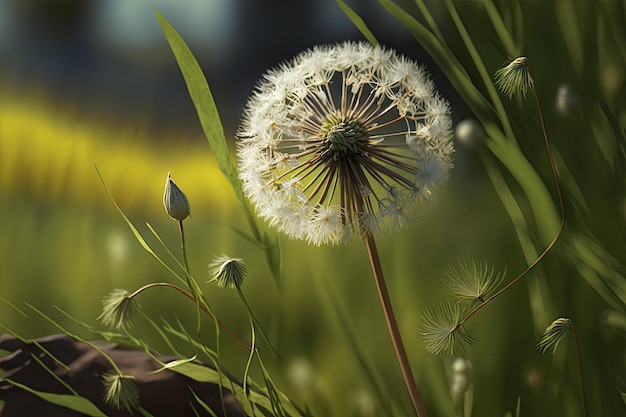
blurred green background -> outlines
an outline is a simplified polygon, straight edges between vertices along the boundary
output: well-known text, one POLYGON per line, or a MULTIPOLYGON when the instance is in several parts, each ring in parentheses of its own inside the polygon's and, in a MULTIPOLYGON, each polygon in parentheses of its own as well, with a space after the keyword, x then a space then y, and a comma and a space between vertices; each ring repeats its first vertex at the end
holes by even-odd
MULTIPOLYGON (((246 221, 238 210, 232 192, 217 170, 179 72, 153 12, 158 9, 187 41, 206 73, 229 138, 233 138, 241 108, 262 72, 314 44, 363 38, 333 1, 219 0, 150 1, 4 0, 0 5, 0 293, 0 324, 29 338, 58 331, 23 305, 27 301, 78 332, 75 325, 52 308, 55 304, 82 322, 96 324, 101 298, 115 288, 135 289, 152 281, 173 281, 140 246, 105 194, 94 169, 95 163, 121 208, 147 237, 148 221, 175 252, 179 246, 177 227, 164 213, 161 200, 167 171, 190 199, 192 217, 186 221, 190 267, 199 282, 210 278, 206 269, 213 256, 223 253, 244 258, 251 272, 243 291, 280 352, 282 360, 269 362, 282 390, 299 403, 308 402, 315 415, 352 416, 387 415, 376 403, 375 392, 350 341, 352 331, 363 359, 375 370, 380 390, 397 404, 408 404, 363 246, 357 243, 342 247, 314 247, 281 238, 285 287, 277 290, 261 252, 233 231, 246 221), (341 326, 339 316, 349 319, 349 330, 341 326), (11 304, 28 313, 25 318, 11 304)), ((538 275, 532 274, 474 317, 467 326, 479 342, 459 354, 473 363, 474 415, 500 416, 514 408, 518 397, 522 398, 522 415, 581 415, 571 344, 553 358, 534 349, 544 327, 559 316, 572 318, 580 339, 583 370, 591 415, 626 415, 620 392, 626 391, 624 305, 623 298, 604 296, 556 246, 538 275), (529 295, 539 287, 545 294, 545 323, 531 313, 529 295)), ((515 231, 475 152, 458 145, 451 181, 439 198, 439 204, 402 233, 379 241, 381 258, 413 368, 432 415, 451 415, 448 388, 451 358, 428 355, 418 334, 422 309, 446 299, 439 284, 447 266, 469 256, 485 260, 512 278, 526 266, 515 231)), ((598 91, 585 91, 585 81, 555 70, 569 56, 554 21, 559 13, 558 1, 517 2, 527 11, 525 46, 534 55, 533 70, 542 90, 549 135, 579 186, 586 212, 566 198, 567 221, 579 230, 590 230, 595 242, 618 260, 617 272, 624 274, 625 185, 600 152, 592 155, 581 145, 574 117, 565 118, 553 106, 560 84, 573 85, 582 101, 591 100, 598 91)), ((408 32, 373 0, 352 3, 381 41, 426 64, 444 97, 450 98, 455 122, 472 116, 447 80, 408 32)), ((523 150, 552 191, 549 169, 534 108, 527 105, 525 113, 513 108, 517 128, 527 129, 523 150)), ((147 314, 193 323, 194 306, 161 288, 139 299, 147 314)), ((248 335, 248 318, 236 294, 206 285, 204 289, 221 319, 239 335, 248 335)), ((624 57, 598 56, 599 77, 624 109, 624 57)), ((507 59, 487 31, 473 40, 496 69, 507 59)), ((227 369, 240 376, 247 357, 232 342, 223 340, 227 369)), ((479 2, 457 2, 467 26, 480 27, 486 22, 479 2)), ((149 326, 139 324, 135 330, 162 350, 167 348, 149 326)), ((459 40, 450 21, 441 21, 447 36, 459 40)), ((429 2, 435 18, 445 15, 439 2, 429 2)), ((614 41, 624 46, 623 29, 616 29, 614 41)), ((626 288, 623 274, 614 287, 626 288)))

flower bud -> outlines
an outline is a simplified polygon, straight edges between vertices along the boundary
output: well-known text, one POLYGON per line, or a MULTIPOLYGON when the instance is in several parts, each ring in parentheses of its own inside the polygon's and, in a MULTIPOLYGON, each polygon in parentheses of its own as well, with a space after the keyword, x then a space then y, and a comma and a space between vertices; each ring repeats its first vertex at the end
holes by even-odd
POLYGON ((571 87, 567 85, 561 85, 557 91, 556 102, 556 107, 558 112, 565 116, 568 116, 572 114, 577 110, 579 106, 579 102, 578 97, 571 87))
POLYGON ((462 358, 456 358, 452 364, 451 369, 450 393, 454 404, 459 404, 472 382, 472 366, 470 362, 462 358))
POLYGON ((190 208, 188 200, 186 196, 174 182, 170 177, 170 173, 168 173, 163 198, 163 203, 167 214, 172 218, 179 221, 182 221, 190 215, 190 208))
POLYGON ((482 126, 475 120, 471 118, 467 118, 458 123, 455 129, 455 136, 458 142, 471 149, 476 149, 484 144, 486 135, 482 126))
POLYGON ((209 282, 215 282, 219 287, 226 288, 240 288, 247 275, 247 268, 242 259, 235 258, 231 258, 226 255, 221 255, 216 257, 209 267, 213 279, 209 282))

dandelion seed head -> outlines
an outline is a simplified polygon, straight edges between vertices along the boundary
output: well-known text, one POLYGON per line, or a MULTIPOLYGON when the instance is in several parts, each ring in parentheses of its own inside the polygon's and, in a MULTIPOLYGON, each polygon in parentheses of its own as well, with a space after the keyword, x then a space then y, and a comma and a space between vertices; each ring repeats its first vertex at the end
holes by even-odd
POLYGON ((349 42, 330 46, 318 46, 267 72, 249 99, 238 132, 238 165, 244 191, 261 217, 287 235, 316 245, 340 243, 372 233, 388 233, 402 228, 433 200, 434 194, 447 180, 452 163, 452 134, 449 104, 438 95, 424 67, 389 49, 368 44, 349 42))

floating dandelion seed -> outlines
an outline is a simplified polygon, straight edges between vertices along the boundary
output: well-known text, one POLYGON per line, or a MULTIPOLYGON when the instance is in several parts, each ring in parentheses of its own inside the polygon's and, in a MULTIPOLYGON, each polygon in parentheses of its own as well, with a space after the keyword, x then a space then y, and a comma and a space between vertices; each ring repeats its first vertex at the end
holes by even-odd
POLYGON ((438 95, 424 68, 391 50, 364 43, 343 43, 338 45, 317 47, 302 53, 290 61, 266 73, 247 103, 239 131, 238 158, 239 170, 244 189, 260 215, 290 237, 305 240, 315 245, 340 243, 354 237, 361 238, 370 233, 383 233, 402 228, 423 208, 432 204, 436 191, 447 181, 453 149, 449 104, 438 95))

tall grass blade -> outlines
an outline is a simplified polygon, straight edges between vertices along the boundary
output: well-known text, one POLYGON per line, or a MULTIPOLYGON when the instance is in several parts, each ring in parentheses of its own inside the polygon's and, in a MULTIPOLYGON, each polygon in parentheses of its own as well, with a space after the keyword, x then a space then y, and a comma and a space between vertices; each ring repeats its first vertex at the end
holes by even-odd
POLYGON ((378 41, 374 35, 367 26, 361 17, 355 12, 342 0, 336 0, 337 3, 342 10, 346 15, 359 30, 368 41, 373 45, 378 45, 378 41))
POLYGON ((128 218, 123 211, 119 206, 114 198, 108 189, 100 172, 97 166, 95 166, 96 171, 99 178, 107 195, 117 210, 123 218, 131 230, 133 234, 142 247, 169 272, 175 277, 182 283, 187 282, 166 264, 153 250, 148 244, 139 232, 134 225, 128 218))
POLYGON ((80 413, 87 416, 94 417, 108 417, 104 413, 97 408, 94 404, 85 398, 75 395, 58 394, 39 391, 13 380, 9 379, 4 380, 8 382, 16 387, 24 390, 48 402, 80 413))

